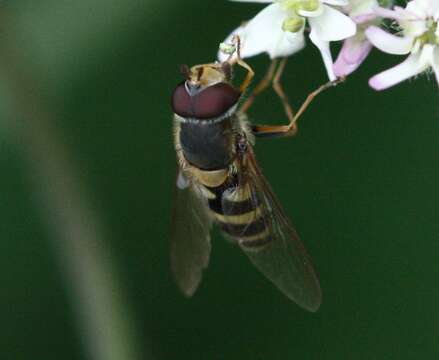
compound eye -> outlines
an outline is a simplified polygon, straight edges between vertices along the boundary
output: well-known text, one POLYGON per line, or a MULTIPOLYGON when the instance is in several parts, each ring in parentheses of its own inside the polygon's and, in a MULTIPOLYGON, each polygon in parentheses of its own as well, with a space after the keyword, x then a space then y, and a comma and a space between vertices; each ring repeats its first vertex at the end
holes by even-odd
POLYGON ((178 85, 174 91, 171 100, 171 105, 173 112, 182 117, 194 117, 193 109, 192 98, 188 93, 185 85, 185 81, 184 81, 178 85))
POLYGON ((193 100, 193 108, 195 117, 201 119, 206 119, 218 117, 224 114, 238 102, 240 97, 240 92, 227 83, 218 83, 205 89, 196 95, 193 100))
POLYGON ((227 83, 218 83, 198 92, 191 96, 188 92, 188 90, 184 80, 175 89, 171 99, 171 105, 173 112, 182 117, 186 118, 207 119, 219 117, 224 114, 238 102, 240 97, 240 92, 227 83))

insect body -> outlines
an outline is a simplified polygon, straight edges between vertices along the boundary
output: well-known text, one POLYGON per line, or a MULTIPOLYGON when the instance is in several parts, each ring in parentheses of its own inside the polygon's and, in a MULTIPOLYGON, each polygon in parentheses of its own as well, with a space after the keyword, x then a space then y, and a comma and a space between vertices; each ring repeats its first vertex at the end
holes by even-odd
POLYGON ((288 132, 287 127, 250 126, 238 108, 241 98, 253 75, 251 68, 239 58, 239 52, 235 60, 249 71, 239 90, 232 86, 230 76, 232 62, 198 65, 186 70, 186 80, 177 86, 172 97, 172 107, 174 111, 174 133, 178 164, 176 200, 173 217, 174 226, 171 241, 171 265, 176 282, 187 297, 194 293, 201 280, 203 269, 207 267, 211 248, 209 232, 212 224, 217 224, 224 234, 239 246, 258 269, 288 297, 307 310, 316 311, 321 304, 321 292, 319 283, 308 256, 293 227, 256 162, 253 150, 254 136, 288 132))

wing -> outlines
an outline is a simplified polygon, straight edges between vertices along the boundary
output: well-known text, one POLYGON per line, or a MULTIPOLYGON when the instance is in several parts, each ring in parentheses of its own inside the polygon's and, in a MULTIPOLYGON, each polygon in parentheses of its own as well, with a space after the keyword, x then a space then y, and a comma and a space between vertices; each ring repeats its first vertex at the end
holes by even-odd
POLYGON ((238 173, 241 173, 235 193, 241 188, 240 201, 230 201, 230 194, 223 195, 223 211, 231 217, 247 202, 247 210, 251 209, 252 219, 246 219, 247 224, 225 229, 229 233, 233 233, 233 237, 238 240, 239 245, 255 266, 289 298, 305 309, 313 312, 318 310, 321 303, 321 291, 319 282, 308 255, 296 232, 256 162, 252 148, 249 144, 238 173))
POLYGON ((173 209, 172 227, 170 250, 171 269, 175 280, 182 292, 187 296, 192 296, 200 283, 202 278, 202 272, 208 265, 211 247, 210 240, 210 234, 211 220, 208 214, 206 201, 199 192, 197 187, 186 178, 180 170, 177 178, 173 209))

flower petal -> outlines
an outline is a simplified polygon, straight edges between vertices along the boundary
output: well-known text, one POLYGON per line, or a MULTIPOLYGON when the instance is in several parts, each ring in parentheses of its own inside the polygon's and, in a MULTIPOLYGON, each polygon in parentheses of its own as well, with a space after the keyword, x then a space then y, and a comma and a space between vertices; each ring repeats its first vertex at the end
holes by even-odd
POLYGON ((369 81, 369 85, 376 90, 383 90, 395 85, 401 82, 422 72, 428 68, 428 64, 424 62, 420 61, 420 57, 419 54, 411 54, 406 60, 399 64, 387 70, 372 77, 369 81))
POLYGON ((419 61, 428 65, 433 65, 433 64, 435 61, 434 57, 436 53, 435 51, 436 47, 435 45, 431 44, 425 44, 422 48, 420 55, 419 61))
POLYGON ((372 47, 372 45, 367 39, 359 40, 355 37, 352 37, 345 40, 343 47, 341 52, 342 52, 343 57, 347 62, 352 64, 357 63, 363 61, 364 58, 369 52, 372 47))
POLYGON ((358 41, 354 36, 345 40, 341 50, 334 64, 334 71, 336 76, 343 76, 348 75, 357 69, 365 59, 369 53, 373 45, 367 40, 363 41, 358 41))
POLYGON ((423 0, 425 8, 426 11, 429 16, 432 16, 438 13, 439 11, 439 2, 436 0, 423 0))
POLYGON ((409 1, 405 9, 394 6, 395 11, 400 15, 398 20, 399 26, 403 29, 403 33, 407 36, 415 37, 420 36, 425 33, 428 29, 426 19, 428 15, 426 9, 423 8, 424 5, 420 4, 419 1, 409 1))
POLYGON ((303 17, 316 17, 321 16, 324 11, 323 5, 320 3, 318 7, 314 10, 312 11, 302 10, 298 10, 298 14, 303 17))
POLYGON ((415 0, 417 1, 412 1, 408 2, 406 8, 405 8, 407 12, 422 19, 424 19, 429 16, 433 15, 437 10, 439 8, 439 4, 437 0, 415 0))
POLYGON ((322 2, 330 5, 339 6, 346 6, 350 3, 349 2, 348 0, 322 0, 322 2))
MULTIPOLYGON (((241 56, 244 58, 253 56, 265 52, 269 54, 271 58, 289 56, 303 48, 305 44, 303 33, 303 29, 295 33, 282 31, 282 24, 287 15, 276 2, 266 7, 262 10, 252 19, 245 25, 234 30, 228 37, 229 42, 234 34, 240 35, 241 39, 241 56)), ((226 58, 223 54, 218 57, 223 60, 226 58)))
POLYGON ((357 24, 362 24, 373 20, 378 16, 374 13, 372 12, 370 13, 366 13, 359 15, 356 16, 350 15, 351 19, 357 24))
POLYGON ((435 4, 437 9, 437 0, 417 0, 414 2, 418 5, 417 6, 423 9, 431 9, 435 7, 435 4))
POLYGON ((376 15, 384 18, 395 19, 397 20, 401 18, 401 14, 400 13, 390 9, 382 7, 376 6, 373 10, 376 15))
POLYGON ((320 52, 329 78, 332 81, 336 79, 336 77, 333 68, 332 57, 329 46, 329 42, 324 40, 319 37, 317 32, 316 32, 313 27, 309 36, 310 40, 316 45, 320 52))
POLYGON ((354 35, 356 32, 356 25, 350 18, 343 14, 339 11, 332 8, 326 5, 323 5, 324 10, 321 16, 314 18, 308 18, 311 27, 316 36, 324 41, 336 41, 344 39, 354 35))
POLYGON ((434 51, 434 53, 432 67, 435 74, 438 85, 439 85, 439 49, 437 46, 434 51))
POLYGON ((244 2, 261 3, 271 3, 275 1, 271 0, 230 0, 228 1, 239 2, 244 2))
POLYGON ((409 53, 412 48, 413 44, 413 39, 410 37, 401 37, 390 34, 380 28, 375 26, 370 26, 365 32, 366 36, 373 45, 382 51, 388 53, 401 55, 409 53))
POLYGON ((378 4, 377 0, 351 0, 350 5, 346 9, 349 15, 354 21, 358 23, 356 20, 358 18, 362 18, 367 15, 368 15, 369 19, 372 15, 372 17, 376 17, 374 10, 378 5, 378 4))
POLYGON ((301 30, 295 33, 280 31, 280 35, 277 40, 278 41, 273 41, 270 47, 264 51, 268 53, 271 59, 279 57, 286 57, 291 55, 303 49, 305 45, 305 41, 303 33, 303 28, 301 30))

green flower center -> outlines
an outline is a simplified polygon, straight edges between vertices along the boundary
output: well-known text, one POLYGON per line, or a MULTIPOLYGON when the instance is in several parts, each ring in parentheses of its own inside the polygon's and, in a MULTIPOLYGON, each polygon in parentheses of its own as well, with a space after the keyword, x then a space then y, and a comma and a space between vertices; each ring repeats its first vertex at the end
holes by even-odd
POLYGON ((318 9, 320 5, 320 0, 279 0, 280 5, 284 11, 298 13, 296 12, 300 10, 307 11, 314 11, 318 9))
POLYGON ((426 21, 427 31, 426 31, 415 39, 415 42, 418 42, 421 46, 427 44, 439 45, 439 37, 436 33, 436 32, 438 28, 438 22, 433 19, 427 19, 426 21))
POLYGON ((300 11, 305 11, 312 12, 318 10, 321 5, 321 0, 277 0, 282 9, 289 15, 284 21, 282 25, 282 30, 295 33, 301 30, 305 24, 305 18, 298 13, 300 11))
POLYGON ((299 16, 295 16, 293 17, 289 17, 285 19, 282 25, 282 30, 295 33, 296 32, 300 31, 305 24, 305 20, 303 17, 299 16))

